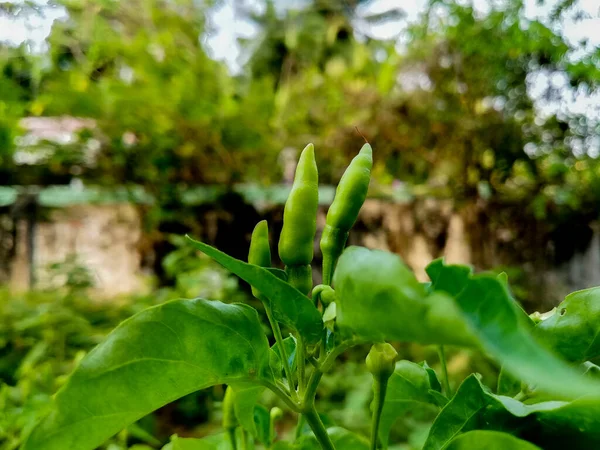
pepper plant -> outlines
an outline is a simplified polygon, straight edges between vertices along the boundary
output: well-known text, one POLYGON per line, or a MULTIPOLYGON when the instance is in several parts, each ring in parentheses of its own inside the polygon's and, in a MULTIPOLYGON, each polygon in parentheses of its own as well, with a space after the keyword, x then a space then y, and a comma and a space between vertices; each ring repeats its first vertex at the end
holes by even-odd
POLYGON ((23 450, 91 450, 128 425, 161 406, 194 391, 219 384, 228 385, 223 405, 223 433, 200 439, 174 437, 163 449, 180 450, 265 448, 346 450, 387 448, 391 427, 408 412, 422 409, 438 413, 424 443, 424 450, 574 448, 600 448, 600 368, 590 361, 600 356, 600 287, 573 293, 551 312, 528 316, 511 296, 505 275, 473 274, 471 268, 435 260, 426 269, 431 281, 421 284, 396 254, 358 247, 343 248, 367 194, 373 151, 366 143, 344 173, 328 213, 320 244, 323 254, 323 284, 312 287, 312 264, 318 200, 318 176, 313 145, 306 146, 298 163, 295 180, 284 213, 284 222, 278 249, 286 270, 272 268, 268 224, 260 221, 253 232, 248 262, 237 260, 204 243, 189 239, 189 243, 250 284, 254 295, 262 302, 276 343, 271 349, 255 308, 201 299, 171 301, 142 311, 122 323, 82 361, 56 396, 48 415, 29 432, 23 450), (329 372, 338 356, 355 344, 373 344, 365 362, 373 383, 371 436, 361 436, 338 427, 326 428, 315 406, 316 391, 323 376, 329 372), (497 386, 487 386, 478 374, 469 375, 454 393, 450 389, 445 368, 444 345, 469 347, 496 361, 501 372, 497 386), (298 433, 293 443, 275 439, 274 423, 282 414, 278 408, 269 411, 257 403, 264 389, 272 390, 298 418, 300 431, 306 423, 312 433, 298 433), (426 362, 401 361, 390 342, 413 342, 438 347, 442 369, 438 375, 426 362))

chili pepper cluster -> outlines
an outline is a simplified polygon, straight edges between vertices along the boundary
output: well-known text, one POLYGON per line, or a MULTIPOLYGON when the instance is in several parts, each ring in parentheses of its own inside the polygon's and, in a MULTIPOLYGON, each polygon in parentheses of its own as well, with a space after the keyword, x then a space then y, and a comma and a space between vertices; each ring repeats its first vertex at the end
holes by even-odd
MULTIPOLYGON (((283 225, 278 246, 279 257, 284 264, 289 283, 306 295, 313 289, 312 270, 311 265, 314 254, 313 248, 316 231, 316 219, 319 200, 318 193, 318 171, 313 144, 307 144, 299 158, 291 191, 284 207, 283 225)), ((350 230, 356 221, 361 207, 365 201, 370 181, 371 170, 373 162, 371 146, 367 143, 363 146, 358 154, 351 162, 344 173, 337 187, 334 199, 327 213, 326 222, 320 242, 323 262, 323 285, 330 286, 337 261, 345 247, 350 230)), ((253 264, 268 268, 272 262, 269 244, 267 221, 260 221, 253 231, 248 261, 253 264)), ((253 295, 260 299, 260 293, 253 288, 253 295)))

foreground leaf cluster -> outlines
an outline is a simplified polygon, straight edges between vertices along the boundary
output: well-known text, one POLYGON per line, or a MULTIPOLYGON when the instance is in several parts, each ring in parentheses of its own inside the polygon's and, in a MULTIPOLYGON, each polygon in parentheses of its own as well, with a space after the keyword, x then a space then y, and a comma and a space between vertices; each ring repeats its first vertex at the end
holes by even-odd
MULTIPOLYGON (((595 376, 599 369, 588 360, 600 355, 599 335, 600 288, 573 293, 550 314, 528 316, 511 296, 505 275, 473 274, 469 266, 447 265, 440 259, 426 267, 431 283, 420 284, 396 254, 357 247, 347 248, 340 259, 334 277, 336 313, 328 313, 324 324, 321 310, 287 282, 281 271, 245 264, 201 242, 190 243, 259 290, 267 297, 278 322, 303 339, 308 352, 323 345, 327 355, 314 366, 307 390, 327 372, 336 356, 354 344, 387 341, 415 342, 425 345, 455 345, 479 350, 502 368, 498 389, 492 389, 476 374, 468 376, 454 394, 443 387, 436 372, 425 362, 398 361, 389 382, 379 429, 379 442, 386 449, 393 423, 410 412, 434 420, 423 446, 424 450, 481 448, 516 449, 553 448, 591 448, 600 445, 600 383, 595 376)), ((242 443, 258 441, 268 449, 317 449, 322 443, 309 435, 299 435, 295 442, 282 442, 272 432, 268 411, 256 403, 266 387, 283 397, 292 411, 305 414, 305 404, 285 395, 292 383, 282 374, 282 361, 270 347, 256 311, 247 305, 197 299, 173 301, 142 311, 116 328, 103 343, 90 352, 58 393, 51 412, 30 434, 23 450, 91 450, 124 427, 165 404, 194 391, 218 384, 232 385, 236 397, 235 410, 239 423, 236 438, 242 443)), ((232 443, 219 434, 205 439, 173 438, 165 449, 228 449, 232 443)), ((333 445, 339 449, 369 449, 366 438, 337 427, 327 430, 333 445)), ((298 341, 291 337, 284 341, 293 371, 297 371, 298 341)))

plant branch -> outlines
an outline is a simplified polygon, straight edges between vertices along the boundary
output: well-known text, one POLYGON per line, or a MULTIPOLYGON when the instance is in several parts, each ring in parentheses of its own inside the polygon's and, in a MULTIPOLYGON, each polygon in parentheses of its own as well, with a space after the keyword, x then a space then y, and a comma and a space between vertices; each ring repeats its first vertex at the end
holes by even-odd
POLYGON ((291 399, 291 397, 278 386, 272 382, 268 380, 264 380, 256 381, 268 389, 269 389, 284 401, 287 405, 291 409, 295 412, 300 412, 299 404, 291 399))
POLYGON ((305 368, 306 364, 305 349, 305 345, 304 340, 302 336, 298 336, 297 342, 296 355, 297 361, 298 383, 298 388, 299 396, 302 396, 304 390, 305 382, 305 368))
POLYGON ((383 378, 377 376, 373 378, 373 387, 374 393, 373 408, 371 432, 371 439, 370 450, 376 450, 379 439, 378 434, 381 416, 385 400, 389 378, 381 379, 383 378))
POLYGON ((449 382, 447 368, 445 353, 444 346, 440 345, 438 348, 438 353, 442 371, 442 382, 447 398, 451 398, 452 394, 449 382))
POLYGON ((265 301, 265 309, 267 316, 275 337, 277 346, 279 350, 280 356, 286 377, 288 381, 289 388, 291 397, 294 402, 297 403, 299 399, 294 387, 294 383, 291 370, 285 349, 281 332, 279 325, 274 319, 270 305, 267 305, 265 301))
POLYGON ((307 408, 303 409, 302 414, 312 430, 318 442, 323 450, 336 450, 314 406, 314 402, 312 402, 307 408))

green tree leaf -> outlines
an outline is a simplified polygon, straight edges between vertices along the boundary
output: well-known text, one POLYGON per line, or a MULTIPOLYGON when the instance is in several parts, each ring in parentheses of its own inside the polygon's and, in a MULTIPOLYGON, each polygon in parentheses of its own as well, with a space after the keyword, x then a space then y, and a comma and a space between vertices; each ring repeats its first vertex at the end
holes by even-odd
POLYGON ((600 355, 600 287, 592 288, 571 293, 556 307, 553 314, 539 322, 535 329, 541 339, 570 361, 582 362, 600 355))
POLYGON ((489 431, 478 430, 465 433, 453 440, 447 448, 449 450, 541 450, 535 445, 506 433, 495 431, 489 431))
POLYGON ((234 258, 206 244, 192 239, 188 235, 188 240, 198 249, 260 291, 263 295, 269 299, 276 320, 297 331, 305 338, 308 343, 316 343, 320 338, 323 327, 323 323, 319 312, 311 301, 299 291, 266 269, 261 267, 255 266, 234 258))
POLYGON ((390 431, 396 420, 410 411, 412 415, 420 415, 433 418, 439 410, 435 399, 431 395, 432 387, 427 369, 410 361, 402 360, 397 363, 395 370, 388 382, 387 392, 380 422, 379 437, 384 448, 387 448, 390 431))
POLYGON ((273 378, 269 363, 269 348, 267 339, 262 331, 257 312, 249 306, 197 299, 193 300, 177 300, 144 310, 121 324, 98 346, 86 356, 57 395, 51 413, 36 426, 24 445, 23 450, 91 450, 124 427, 167 403, 197 390, 221 383, 233 384, 253 381, 257 383, 273 378))

